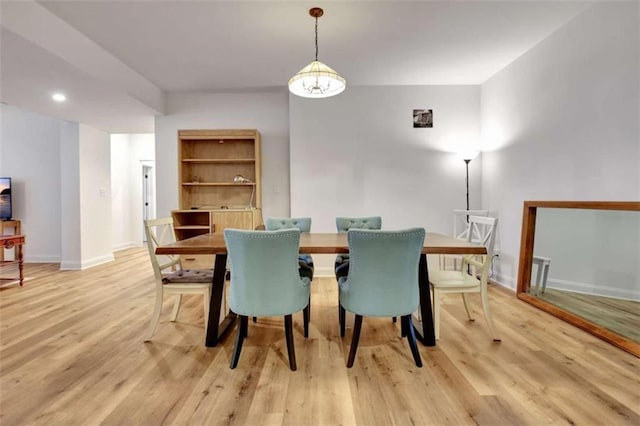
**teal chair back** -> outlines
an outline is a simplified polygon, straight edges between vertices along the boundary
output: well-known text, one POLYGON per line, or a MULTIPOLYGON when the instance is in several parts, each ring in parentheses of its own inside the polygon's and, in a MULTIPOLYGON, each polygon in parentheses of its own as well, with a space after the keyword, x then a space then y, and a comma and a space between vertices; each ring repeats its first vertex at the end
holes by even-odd
MULTIPOLYGON (((336 225, 338 232, 346 232, 350 229, 371 229, 380 230, 382 220, 380 216, 376 216, 372 217, 336 217, 336 225)), ((349 253, 336 255, 334 266, 336 279, 338 280, 342 277, 347 276, 349 269, 349 253)))
POLYGON ((373 217, 336 217, 336 225, 338 232, 346 232, 350 229, 370 229, 381 230, 381 222, 382 220, 380 216, 375 216, 373 217))
POLYGON ((251 231, 232 229, 225 229, 224 234, 231 265, 231 283, 229 293, 229 304, 232 311, 240 315, 251 316, 277 316, 290 314, 301 310, 307 306, 310 294, 308 278, 301 278, 298 272, 299 230, 293 229, 274 231, 251 231))
POLYGON ((295 218, 287 218, 271 217, 266 220, 265 226, 267 231, 273 231, 283 229, 287 229, 296 228, 303 232, 310 232, 311 228, 311 218, 307 217, 295 218))
POLYGON ((340 304, 348 311, 364 316, 400 316, 409 315, 417 309, 419 302, 418 275, 418 266, 426 232, 422 227, 397 231, 365 230, 352 229, 348 231, 348 240, 350 256, 350 265, 348 276, 339 278, 340 304))
MULTIPOLYGON (((311 218, 307 217, 295 218, 287 218, 271 217, 266 220, 265 226, 266 230, 271 231, 286 229, 298 229, 302 232, 310 232, 311 228, 311 218)), ((299 255, 299 274, 312 280, 313 280, 314 270, 314 265, 313 258, 307 254, 299 255)))

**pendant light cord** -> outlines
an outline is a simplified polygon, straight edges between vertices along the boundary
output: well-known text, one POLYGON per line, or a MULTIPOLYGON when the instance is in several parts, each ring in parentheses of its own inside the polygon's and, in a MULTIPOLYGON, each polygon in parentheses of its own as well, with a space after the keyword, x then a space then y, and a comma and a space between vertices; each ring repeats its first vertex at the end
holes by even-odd
POLYGON ((315 61, 319 60, 318 59, 318 19, 319 18, 315 17, 315 61))

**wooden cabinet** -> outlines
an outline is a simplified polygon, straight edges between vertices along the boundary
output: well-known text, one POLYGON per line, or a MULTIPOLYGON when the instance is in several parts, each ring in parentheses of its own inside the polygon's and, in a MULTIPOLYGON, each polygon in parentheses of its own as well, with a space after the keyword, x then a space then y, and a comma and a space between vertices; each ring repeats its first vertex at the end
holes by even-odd
POLYGON ((24 278, 23 267, 23 246, 25 243, 25 235, 11 235, 9 236, 0 236, 0 251, 4 252, 5 249, 15 249, 15 256, 14 260, 0 260, 0 268, 4 268, 5 266, 16 265, 18 269, 18 277, 10 277, 0 276, 0 282, 5 281, 18 281, 21 287, 23 284, 24 278))
MULTIPOLYGON (((0 236, 11 235, 18 235, 22 234, 21 225, 21 220, 9 219, 11 220, 0 220, 0 236), (6 229, 10 229, 11 231, 8 235, 6 229)), ((5 251, 3 248, 0 252, 0 261, 5 261, 5 251)), ((17 253, 14 253, 13 259, 17 259, 17 253)))
POLYGON ((211 211, 212 221, 215 227, 214 232, 222 232, 225 228, 253 229, 262 224, 262 219, 259 210, 255 209, 250 210, 229 210, 211 211))
POLYGON ((209 232, 221 232, 226 228, 254 229, 262 224, 261 209, 262 194, 261 171, 260 135, 257 130, 179 130, 178 135, 178 157, 179 199, 180 209, 172 212, 178 240, 209 232))

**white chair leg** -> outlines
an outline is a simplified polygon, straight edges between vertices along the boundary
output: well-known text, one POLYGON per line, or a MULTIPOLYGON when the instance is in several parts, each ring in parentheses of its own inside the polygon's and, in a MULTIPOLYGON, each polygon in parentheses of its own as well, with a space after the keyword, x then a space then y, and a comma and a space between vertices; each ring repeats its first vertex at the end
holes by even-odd
POLYGON ((488 296, 487 291, 482 291, 481 294, 482 305, 484 314, 492 336, 494 341, 500 341, 501 339, 498 334, 492 317, 490 312, 489 305, 489 300, 488 296))
POLYGON ((437 289, 433 288, 433 307, 434 327, 435 337, 437 341, 439 339, 440 331, 440 305, 441 303, 440 298, 440 294, 437 289))
POLYGON ((171 316, 171 321, 174 322, 176 321, 179 311, 182 299, 182 294, 178 294, 175 299, 174 304, 173 310, 171 316))
POLYGON ((542 294, 544 294, 545 293, 548 276, 549 268, 549 263, 545 263, 543 268, 542 285, 542 294))
POLYGON ((535 284, 535 290, 534 294, 537 296, 539 295, 541 280, 542 282, 542 276, 543 268, 542 264, 538 264, 537 266, 537 270, 535 284))
POLYGON ((157 327, 159 320, 162 308, 163 300, 163 296, 162 292, 156 294, 156 301, 154 309, 151 320, 150 325, 149 331, 145 341, 150 341, 157 327))
POLYGON ((461 294, 463 301, 463 302, 467 316, 470 321, 474 321, 475 320, 472 315, 472 311, 470 308, 470 307, 466 293, 461 293, 461 294))

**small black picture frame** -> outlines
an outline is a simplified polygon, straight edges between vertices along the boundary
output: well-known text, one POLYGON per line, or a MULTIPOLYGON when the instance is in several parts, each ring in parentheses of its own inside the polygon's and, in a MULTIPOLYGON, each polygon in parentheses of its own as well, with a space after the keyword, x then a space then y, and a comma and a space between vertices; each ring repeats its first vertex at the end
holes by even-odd
POLYGON ((433 128, 433 113, 432 109, 413 109, 413 128, 433 128))

